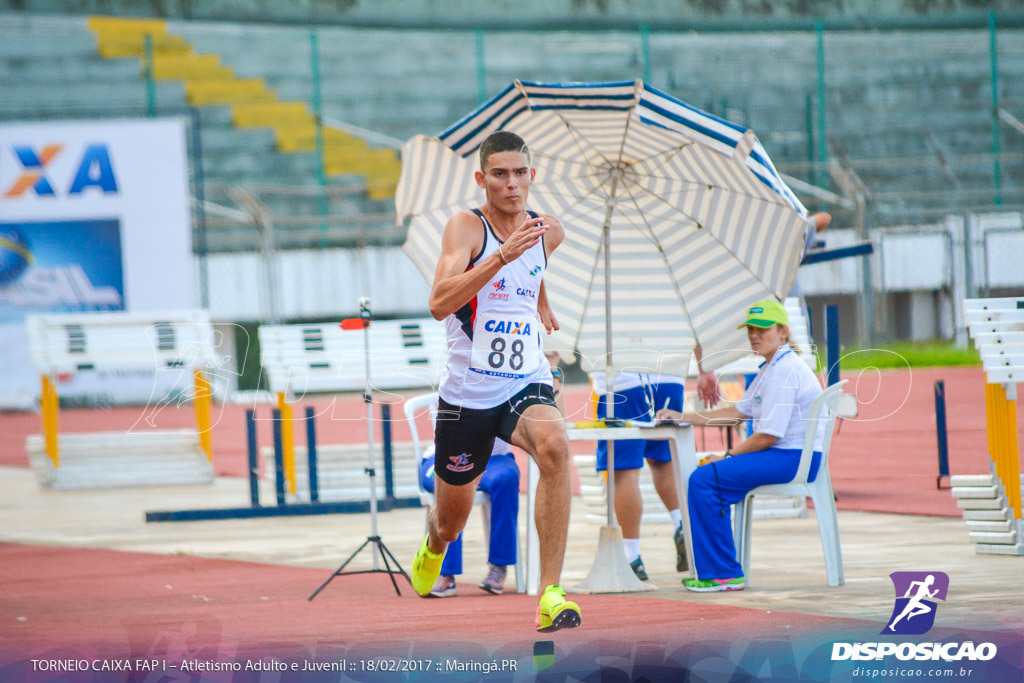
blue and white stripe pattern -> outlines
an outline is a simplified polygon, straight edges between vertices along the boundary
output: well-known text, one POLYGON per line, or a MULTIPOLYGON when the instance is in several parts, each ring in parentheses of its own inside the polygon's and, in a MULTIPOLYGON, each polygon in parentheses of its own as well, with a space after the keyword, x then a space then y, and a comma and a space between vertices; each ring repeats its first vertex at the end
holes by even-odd
POLYGON ((548 345, 581 352, 586 369, 605 368, 605 296, 603 234, 606 218, 610 218, 612 349, 616 368, 685 373, 694 344, 703 346, 706 368, 715 368, 750 352, 744 332, 735 330, 747 305, 766 296, 785 297, 795 277, 803 249, 806 211, 780 177, 753 132, 698 110, 640 82, 541 84, 518 81, 435 138, 416 136, 403 145, 403 171, 396 195, 397 219, 412 218, 404 250, 430 282, 433 278, 445 224, 453 212, 482 205, 485 197, 473 178, 479 145, 494 130, 511 130, 527 140, 537 172, 528 204, 531 209, 560 217, 567 237, 550 262, 545 281, 550 303, 562 327, 548 345))

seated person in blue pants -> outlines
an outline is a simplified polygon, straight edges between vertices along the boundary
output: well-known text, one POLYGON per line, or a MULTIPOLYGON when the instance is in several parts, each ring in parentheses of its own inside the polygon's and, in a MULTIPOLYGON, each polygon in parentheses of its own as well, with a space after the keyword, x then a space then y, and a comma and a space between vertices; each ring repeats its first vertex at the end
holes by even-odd
POLYGON ((746 586, 742 568, 737 559, 729 508, 757 486, 790 482, 796 473, 808 425, 817 425, 817 433, 809 477, 812 482, 819 468, 825 421, 808 422, 811 404, 823 392, 818 379, 789 345, 788 313, 778 301, 764 299, 747 308, 745 325, 752 350, 766 359, 753 381, 736 405, 699 413, 681 413, 671 410, 658 411, 659 419, 682 421, 695 425, 728 425, 752 418, 752 436, 722 455, 711 455, 691 474, 688 484, 688 509, 691 528, 696 578, 683 580, 684 587, 691 591, 708 592, 741 590, 746 586))
MULTIPOLYGON (((489 572, 478 587, 495 595, 503 593, 508 566, 516 564, 516 543, 520 472, 508 443, 496 438, 492 455, 478 482, 478 489, 488 494, 491 500, 490 521, 490 540, 488 552, 489 572)), ((457 595, 455 576, 462 574, 462 533, 457 539, 450 543, 441 567, 440 576, 428 596, 449 597, 457 595)), ((432 446, 420 463, 420 482, 425 491, 434 492, 434 454, 432 446)))

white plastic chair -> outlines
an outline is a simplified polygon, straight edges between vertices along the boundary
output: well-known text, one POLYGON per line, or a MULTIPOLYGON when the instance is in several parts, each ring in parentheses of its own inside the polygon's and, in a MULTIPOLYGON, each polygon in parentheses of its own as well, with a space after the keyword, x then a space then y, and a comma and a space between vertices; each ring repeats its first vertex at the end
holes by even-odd
POLYGON ((797 471, 792 481, 784 484, 766 485, 758 487, 747 494, 746 498, 736 503, 734 513, 734 537, 739 561, 748 582, 750 575, 752 500, 755 495, 779 495, 810 496, 813 502, 823 549, 829 586, 844 585, 844 576, 835 502, 828 465, 828 458, 836 416, 835 409, 847 380, 843 380, 829 387, 813 402, 808 419, 808 426, 797 471), (807 481, 812 459, 817 423, 819 419, 826 419, 821 460, 816 478, 812 483, 807 481), (822 410, 827 411, 822 418, 822 410))
MULTIPOLYGON (((436 423, 438 394, 434 392, 407 398, 404 402, 403 410, 410 429, 415 455, 414 463, 416 468, 415 478, 421 503, 426 509, 426 523, 429 528, 429 511, 435 500, 434 494, 424 489, 420 481, 419 470, 420 464, 426 453, 422 451, 415 418, 415 413, 425 407, 429 408, 430 417, 432 426, 436 423)), ((490 496, 477 488, 474 498, 474 503, 479 504, 481 509, 485 542, 490 545, 490 496)), ((523 573, 524 566, 519 533, 517 527, 516 538, 516 555, 515 576, 517 593, 524 593, 526 589, 523 573)))

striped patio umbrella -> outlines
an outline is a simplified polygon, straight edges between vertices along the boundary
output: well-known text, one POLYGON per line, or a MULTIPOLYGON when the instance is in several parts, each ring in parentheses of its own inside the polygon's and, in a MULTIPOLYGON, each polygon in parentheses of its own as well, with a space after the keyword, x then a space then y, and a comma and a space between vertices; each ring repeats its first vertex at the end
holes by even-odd
POLYGON ((752 131, 698 110, 641 82, 546 84, 518 81, 436 137, 416 136, 403 145, 403 166, 395 201, 399 221, 412 217, 404 250, 430 283, 434 274, 445 223, 454 211, 482 205, 485 196, 472 177, 478 165, 475 153, 485 137, 496 129, 517 132, 529 145, 537 172, 529 200, 530 209, 559 216, 567 236, 551 261, 545 279, 549 300, 562 328, 546 346, 580 351, 584 370, 610 370, 613 351, 615 369, 686 374, 693 346, 702 345, 706 369, 713 369, 750 352, 745 333, 736 329, 745 307, 760 298, 784 297, 791 287, 802 255, 806 210, 782 180, 752 131))

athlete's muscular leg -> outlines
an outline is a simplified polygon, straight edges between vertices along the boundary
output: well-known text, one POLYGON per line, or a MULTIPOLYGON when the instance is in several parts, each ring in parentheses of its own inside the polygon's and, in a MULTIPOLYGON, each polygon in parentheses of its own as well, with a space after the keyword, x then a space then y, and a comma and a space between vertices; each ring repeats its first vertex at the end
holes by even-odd
POLYGON ((535 517, 540 547, 540 585, 542 591, 547 585, 559 585, 567 538, 571 493, 569 466, 569 445, 562 416, 556 406, 544 404, 533 404, 524 411, 512 435, 512 443, 523 449, 533 457, 540 471, 537 490, 535 517))
POLYGON ((435 482, 435 505, 430 509, 428 533, 429 535, 428 546, 431 552, 438 553, 444 551, 448 544, 456 539, 464 527, 472 509, 478 479, 466 485, 451 485, 436 477, 435 482))

